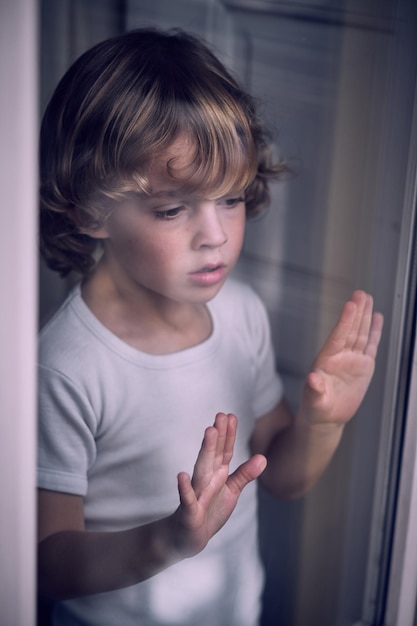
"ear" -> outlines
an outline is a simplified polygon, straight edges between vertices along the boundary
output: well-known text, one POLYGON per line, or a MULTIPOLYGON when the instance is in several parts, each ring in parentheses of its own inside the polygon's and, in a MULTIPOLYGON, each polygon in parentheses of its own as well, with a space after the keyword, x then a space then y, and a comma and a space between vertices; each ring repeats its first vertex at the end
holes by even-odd
POLYGON ((78 231, 83 234, 95 239, 107 239, 109 235, 107 228, 107 216, 101 215, 98 213, 95 215, 82 211, 78 207, 74 207, 75 216, 75 221, 78 225, 78 231))
POLYGON ((110 235, 109 235, 107 227, 107 219, 110 215, 110 212, 101 211, 90 207, 90 210, 84 210, 77 206, 73 206, 73 220, 77 227, 78 232, 84 235, 87 235, 93 239, 108 239, 110 235))
POLYGON ((84 228, 80 229, 80 232, 89 236, 92 238, 97 239, 105 239, 109 238, 109 235, 107 229, 105 225, 100 226, 102 227, 94 228, 92 227, 88 228, 84 228))

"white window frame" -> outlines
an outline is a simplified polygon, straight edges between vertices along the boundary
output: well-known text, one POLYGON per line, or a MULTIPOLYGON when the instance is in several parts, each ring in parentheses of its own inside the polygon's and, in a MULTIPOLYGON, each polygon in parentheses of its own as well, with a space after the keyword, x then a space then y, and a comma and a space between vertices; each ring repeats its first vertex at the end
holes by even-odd
POLYGON ((35 620, 35 534, 36 380, 35 376, 37 309, 37 214, 36 206, 37 172, 37 100, 38 82, 37 33, 38 12, 36 0, 13 0, 0 2, 0 182, 1 195, 0 268, 1 303, 0 312, 0 400, 1 404, 0 433, 0 603, 2 624, 31 626, 35 620))

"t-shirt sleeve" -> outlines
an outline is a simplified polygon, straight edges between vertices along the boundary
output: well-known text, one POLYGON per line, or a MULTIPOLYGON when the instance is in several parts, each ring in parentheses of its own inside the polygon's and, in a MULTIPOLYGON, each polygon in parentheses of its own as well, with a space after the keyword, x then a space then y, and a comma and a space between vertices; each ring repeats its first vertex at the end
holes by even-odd
POLYGON ((39 396, 38 435, 38 462, 37 479, 39 488, 84 496, 87 491, 87 475, 88 469, 95 460, 96 448, 94 435, 96 420, 94 413, 86 395, 70 380, 60 372, 41 366, 38 373, 39 396))
POLYGON ((253 356, 254 378, 253 410, 256 417, 261 417, 273 409, 279 402, 282 399, 284 390, 282 380, 276 369, 276 363, 274 350, 272 342, 270 326, 268 315, 265 307, 260 298, 251 290, 252 294, 250 301, 250 305, 246 308, 247 316, 247 320, 250 330, 250 335, 252 343, 252 348, 251 352, 253 356))

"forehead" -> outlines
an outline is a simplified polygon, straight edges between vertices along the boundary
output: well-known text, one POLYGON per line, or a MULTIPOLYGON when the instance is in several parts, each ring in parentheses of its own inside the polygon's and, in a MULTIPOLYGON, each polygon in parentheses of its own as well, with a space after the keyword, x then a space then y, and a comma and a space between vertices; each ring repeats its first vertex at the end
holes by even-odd
POLYGON ((149 164, 146 176, 148 183, 149 195, 168 195, 180 192, 196 193, 209 197, 221 197, 232 190, 241 191, 248 185, 246 172, 232 163, 228 166, 224 161, 209 155, 200 154, 196 142, 186 136, 180 136, 169 147, 154 157, 149 164))
MULTIPOLYGON (((177 139, 167 148, 162 152, 154 157, 149 164, 148 177, 151 187, 155 184, 159 184, 159 182, 169 182, 174 183, 177 179, 182 182, 193 175, 194 169, 193 165, 195 158, 196 148, 194 142, 184 137, 177 139)), ((153 193, 156 190, 152 189, 153 193)))

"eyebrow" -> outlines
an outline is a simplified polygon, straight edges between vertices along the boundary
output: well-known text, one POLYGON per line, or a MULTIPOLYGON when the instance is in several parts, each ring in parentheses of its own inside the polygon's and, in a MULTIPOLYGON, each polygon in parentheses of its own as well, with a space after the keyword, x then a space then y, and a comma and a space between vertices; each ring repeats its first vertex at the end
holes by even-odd
POLYGON ((160 190, 160 191, 148 193, 144 191, 136 191, 133 195, 137 198, 145 201, 148 200, 165 198, 169 199, 173 199, 178 197, 182 195, 181 190, 160 190))
POLYGON ((152 192, 149 194, 144 194, 150 197, 174 197, 182 193, 181 189, 175 189, 170 190, 163 190, 155 192, 150 191, 152 192))
POLYGON ((201 195, 201 197, 204 197, 204 193, 194 193, 192 189, 187 189, 186 185, 173 189, 165 189, 154 192, 151 191, 149 195, 145 194, 148 199, 175 199, 182 198, 186 199, 188 197, 196 195, 201 195))
MULTIPOLYGON (((154 192, 151 191, 149 194, 145 193, 142 193, 139 195, 143 198, 151 200, 152 199, 159 199, 163 198, 172 199, 184 198, 185 199, 190 196, 196 195, 200 195, 201 199, 205 197, 205 192, 194 193, 185 185, 176 189, 166 189, 154 192)), ((232 189, 218 198, 223 197, 232 194, 240 195, 244 193, 244 190, 238 190, 232 189)))

